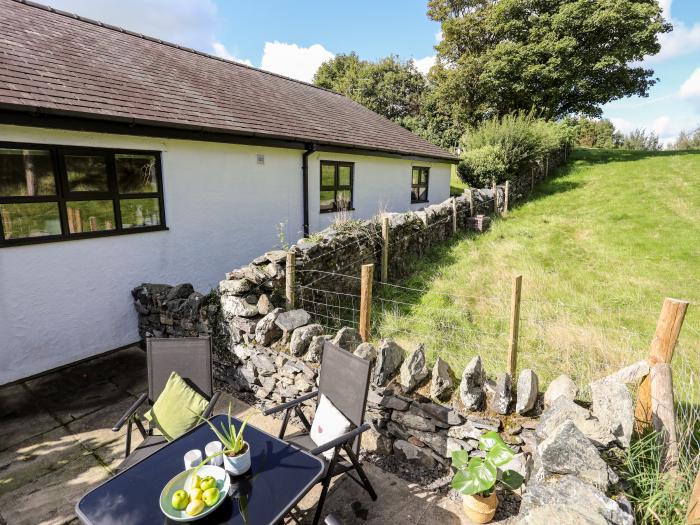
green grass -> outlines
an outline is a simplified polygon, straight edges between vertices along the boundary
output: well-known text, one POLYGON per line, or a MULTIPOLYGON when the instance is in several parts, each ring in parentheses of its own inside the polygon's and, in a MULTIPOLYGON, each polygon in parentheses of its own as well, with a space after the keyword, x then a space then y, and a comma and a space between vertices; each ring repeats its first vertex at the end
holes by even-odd
POLYGON ((392 337, 407 346, 423 342, 432 362, 438 354, 449 362, 458 375, 471 357, 480 353, 490 376, 506 368, 511 285, 513 275, 523 274, 520 346, 517 369, 534 368, 544 386, 560 373, 567 373, 580 385, 646 357, 664 296, 692 301, 676 352, 676 390, 679 398, 693 399, 683 393, 689 372, 700 365, 700 182, 700 152, 641 152, 610 150, 578 150, 557 176, 541 183, 529 200, 512 210, 507 219, 496 220, 489 232, 478 236, 464 234, 417 261, 414 275, 400 284, 426 290, 422 292, 379 286, 372 327, 376 337, 392 337), (398 305, 380 300, 389 299, 409 304, 398 305))
POLYGON ((457 196, 463 194, 465 189, 469 187, 467 184, 460 179, 457 173, 457 166, 453 164, 451 167, 450 188, 450 195, 457 196))

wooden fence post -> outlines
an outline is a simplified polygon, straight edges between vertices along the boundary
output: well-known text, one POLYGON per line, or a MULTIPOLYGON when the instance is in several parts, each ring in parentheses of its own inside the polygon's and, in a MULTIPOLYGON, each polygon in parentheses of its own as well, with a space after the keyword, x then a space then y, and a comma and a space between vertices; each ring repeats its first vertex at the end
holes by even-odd
POLYGON ((700 525, 700 469, 699 469, 694 483, 692 492, 689 500, 687 514, 687 521, 688 525, 700 525))
POLYGON ((473 203, 473 195, 472 190, 471 188, 467 188, 466 190, 465 188, 465 193, 468 193, 469 211, 469 215, 471 218, 474 214, 473 203))
POLYGON ((369 341, 370 335, 371 310, 372 300, 372 288, 374 264, 364 264, 361 268, 361 290, 360 313, 360 327, 359 329, 362 340, 365 342, 369 341))
POLYGON ((534 167, 531 167, 531 193, 534 192, 534 187, 535 183, 534 176, 534 167))
POLYGON ((507 370, 512 380, 516 380, 515 376, 517 369, 517 359, 520 313, 521 292, 522 280, 522 275, 518 275, 513 278, 512 284, 511 307, 508 357, 507 370))
MULTIPOLYGON (((688 306, 688 302, 674 299, 665 298, 650 349, 648 360, 651 367, 659 363, 671 363, 672 357, 688 306)), ((641 433, 648 428, 652 420, 652 401, 651 378, 649 374, 641 380, 635 410, 636 431, 641 433)))
POLYGON ((295 268, 295 254, 291 251, 287 253, 286 262, 285 284, 286 298, 286 306, 287 310, 293 310, 295 307, 295 279, 296 275, 295 268))
POLYGON ((507 217, 508 213, 509 203, 509 191, 510 187, 509 185, 509 181, 506 181, 505 186, 504 208, 504 210, 503 217, 507 217))
POLYGON ((388 275, 389 253, 389 217, 383 215, 382 220, 382 234, 383 244, 382 248, 381 269, 381 281, 385 283, 388 282, 388 275))
POLYGON ((457 234, 457 204, 456 197, 452 197, 452 218, 453 234, 457 234))
POLYGON ((492 185, 493 199, 493 210, 494 214, 497 213, 498 209, 498 199, 497 186, 495 180, 492 185))
POLYGON ((679 459, 679 453, 676 428, 672 373, 670 363, 657 363, 651 369, 649 376, 650 380, 652 423, 655 430, 659 435, 663 449, 664 459, 662 467, 663 472, 676 470, 679 459))

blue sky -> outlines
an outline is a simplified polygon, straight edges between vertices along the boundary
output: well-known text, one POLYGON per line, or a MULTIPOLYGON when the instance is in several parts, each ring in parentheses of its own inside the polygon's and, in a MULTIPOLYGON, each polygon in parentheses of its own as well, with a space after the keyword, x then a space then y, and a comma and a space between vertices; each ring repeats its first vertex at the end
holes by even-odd
MULTIPOLYGON (((319 64, 336 54, 357 51, 362 58, 375 59, 394 53, 405 59, 414 58, 420 70, 427 71, 436 55, 433 47, 439 38, 440 25, 426 18, 426 0, 356 0, 352 2, 297 0, 177 0, 38 0, 56 7, 252 65, 304 80, 310 80, 319 64)), ((683 129, 693 129, 700 126, 700 0, 660 0, 664 11, 675 27, 674 32, 662 36, 662 53, 643 62, 654 70, 660 82, 652 88, 649 98, 633 98, 612 102, 604 107, 604 115, 612 120, 624 132, 639 127, 656 132, 667 144, 683 129)))

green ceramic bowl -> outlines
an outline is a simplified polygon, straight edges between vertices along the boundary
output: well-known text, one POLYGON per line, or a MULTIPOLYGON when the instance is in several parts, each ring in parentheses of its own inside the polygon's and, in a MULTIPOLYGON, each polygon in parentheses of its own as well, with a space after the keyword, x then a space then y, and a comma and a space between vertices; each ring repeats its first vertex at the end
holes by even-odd
POLYGON ((173 494, 178 490, 188 490, 190 487, 191 479, 195 469, 191 469, 180 473, 174 477, 166 484, 161 493, 159 500, 161 511, 169 518, 175 521, 182 522, 189 522, 197 520, 209 514, 213 511, 228 497, 228 493, 230 486, 230 480, 228 475, 224 469, 220 467, 208 465, 204 465, 198 469, 197 474, 202 478, 208 476, 212 476, 217 482, 217 487, 220 493, 218 501, 211 507, 205 507, 203 511, 195 516, 188 516, 184 510, 176 510, 171 503, 173 494))

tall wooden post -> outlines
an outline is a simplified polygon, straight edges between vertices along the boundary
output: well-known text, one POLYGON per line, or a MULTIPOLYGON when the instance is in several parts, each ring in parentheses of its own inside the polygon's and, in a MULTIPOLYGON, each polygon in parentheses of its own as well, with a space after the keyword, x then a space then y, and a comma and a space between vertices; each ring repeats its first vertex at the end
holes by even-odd
MULTIPOLYGON (((651 367, 659 363, 671 363, 672 357, 688 306, 688 302, 675 299, 665 298, 652 342, 648 359, 651 367)), ((636 428, 638 432, 643 432, 650 424, 652 420, 652 402, 651 377, 647 374, 640 383, 635 411, 636 428)))
POLYGON ((534 192, 535 179, 534 174, 534 167, 531 167, 531 193, 534 192))
POLYGON ((2 209, 2 221, 3 231, 7 239, 11 238, 13 232, 11 216, 9 210, 5 209, 2 209))
POLYGON ((494 214, 497 213, 498 209, 498 199, 497 186, 495 180, 492 185, 493 199, 493 210, 494 214))
POLYGON ((664 461, 662 467, 662 471, 673 471, 677 469, 679 458, 679 452, 676 427, 672 374, 670 363, 657 363, 652 367, 649 375, 650 381, 652 421, 653 427, 660 438, 664 456, 664 461))
POLYGON ((287 310, 293 310, 295 307, 295 279, 296 275, 295 268, 295 254, 291 251, 287 253, 286 262, 285 281, 286 303, 287 310))
POLYGON ((453 234, 457 234, 457 204, 456 197, 452 197, 452 218, 453 234))
POLYGON ((509 203, 509 181, 506 181, 505 186, 504 208, 503 217, 507 217, 508 213, 509 203))
POLYGON ((686 518, 688 525, 700 525, 700 469, 698 471, 688 505, 687 518, 686 518))
POLYGON ((465 194, 466 192, 468 196, 469 210, 469 215, 470 217, 474 216, 473 195, 472 190, 471 188, 467 188, 466 190, 465 188, 465 194))
POLYGON ((510 375, 511 379, 515 379, 515 375, 517 370, 517 359, 520 313, 521 292, 522 282, 522 275, 518 275, 513 278, 512 285, 511 306, 508 357, 507 370, 510 375))
POLYGON ((365 342, 369 341, 370 335, 371 310, 372 300, 372 288, 374 264, 364 264, 361 268, 361 290, 360 313, 360 325, 359 329, 362 340, 365 342))
POLYGON ((382 247, 381 270, 381 281, 384 283, 388 282, 388 275, 389 253, 389 217, 383 215, 382 220, 382 235, 383 243, 382 247))

